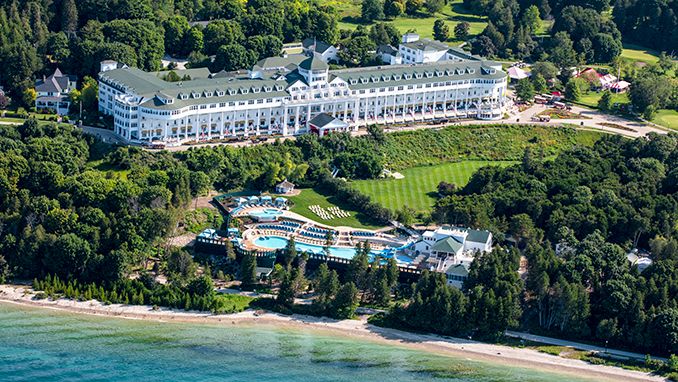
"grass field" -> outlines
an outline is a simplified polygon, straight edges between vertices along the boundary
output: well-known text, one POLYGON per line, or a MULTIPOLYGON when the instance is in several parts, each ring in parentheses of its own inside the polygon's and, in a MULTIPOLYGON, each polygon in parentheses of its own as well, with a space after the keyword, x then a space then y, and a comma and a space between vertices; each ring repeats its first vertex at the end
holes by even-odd
POLYGON ((26 121, 25 119, 15 118, 0 118, 0 122, 6 122, 22 124, 26 121))
MULTIPOLYGON (((598 93, 594 91, 590 91, 587 93, 582 93, 579 103, 581 103, 591 107, 597 107, 599 101, 603 93, 598 93)), ((612 106, 616 103, 622 105, 631 104, 626 93, 621 93, 616 95, 614 93, 612 96, 612 106)))
POLYGON ((652 122, 668 128, 674 129, 678 130, 678 112, 675 110, 662 109, 658 110, 656 118, 652 122))
POLYGON ((447 163, 439 165, 409 168, 399 172, 406 177, 402 179, 356 181, 351 184, 360 191, 393 211, 402 209, 403 205, 407 205, 417 211, 430 210, 437 199, 437 186, 440 181, 456 184, 458 188, 464 186, 472 175, 478 168, 489 165, 507 166, 518 162, 510 161, 464 161, 456 163, 447 163))
POLYGON ((658 57, 662 54, 659 52, 651 49, 636 45, 627 43, 623 43, 623 48, 622 52, 621 57, 634 61, 638 61, 650 63, 658 62, 658 57))
MULTIPOLYGON (((470 25, 469 35, 468 39, 475 37, 478 34, 486 27, 487 23, 486 19, 480 16, 474 15, 464 8, 461 0, 455 0, 444 7, 442 11, 433 16, 421 11, 417 16, 402 15, 394 20, 383 20, 386 22, 392 22, 403 34, 409 30, 414 30, 423 38, 432 38, 433 34, 433 25, 436 19, 443 19, 450 30, 451 38, 450 42, 457 45, 463 41, 455 40, 453 30, 458 22, 467 21, 470 25)), ((338 25, 340 29, 348 29, 353 30, 359 25, 372 25, 363 22, 360 18, 361 8, 361 0, 332 1, 324 0, 321 3, 333 6, 339 13, 339 21, 338 25)))
POLYGON ((122 179, 127 179, 127 175, 129 174, 131 170, 125 170, 121 169, 117 166, 112 165, 104 159, 99 159, 101 160, 87 161, 86 166, 105 173, 111 172, 116 177, 122 179))
POLYGON ((353 210, 344 202, 333 196, 327 196, 319 193, 313 189, 303 189, 299 195, 287 197, 296 204, 291 211, 320 223, 331 226, 347 226, 366 229, 376 229, 381 227, 369 216, 353 210), (327 220, 322 220, 308 208, 311 205, 318 205, 326 209, 331 206, 336 206, 345 211, 350 213, 350 217, 327 220))

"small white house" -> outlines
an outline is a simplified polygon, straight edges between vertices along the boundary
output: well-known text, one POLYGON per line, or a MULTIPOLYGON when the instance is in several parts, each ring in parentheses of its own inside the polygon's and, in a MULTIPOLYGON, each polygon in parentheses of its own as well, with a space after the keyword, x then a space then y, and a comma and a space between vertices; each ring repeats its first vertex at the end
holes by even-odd
POLYGON ((383 63, 387 64, 392 65, 402 64, 402 56, 397 49, 389 45, 381 45, 376 48, 375 54, 381 58, 383 63))
POLYGON ((421 254, 428 255, 427 261, 431 264, 431 269, 442 273, 452 265, 461 264, 470 265, 474 258, 476 251, 487 252, 491 251, 492 245, 492 236, 491 232, 458 227, 444 226, 434 231, 427 231, 422 235, 422 239, 415 244, 414 249, 417 255, 421 254))
POLYGON ((290 193, 295 190, 294 189, 294 184, 290 182, 285 179, 285 180, 277 185, 276 186, 276 192, 280 194, 285 194, 290 193))
POLYGON ((337 58, 338 49, 333 46, 317 40, 311 38, 307 38, 302 41, 302 48, 304 52, 308 55, 314 54, 314 56, 327 63, 331 60, 338 61, 337 58))
POLYGON ((43 109, 47 108, 56 110, 57 114, 68 114, 70 105, 70 101, 68 95, 71 91, 76 89, 77 80, 77 76, 73 75, 65 75, 57 68, 51 76, 47 77, 44 76, 40 79, 36 80, 35 89, 37 96, 35 103, 36 109, 43 109))

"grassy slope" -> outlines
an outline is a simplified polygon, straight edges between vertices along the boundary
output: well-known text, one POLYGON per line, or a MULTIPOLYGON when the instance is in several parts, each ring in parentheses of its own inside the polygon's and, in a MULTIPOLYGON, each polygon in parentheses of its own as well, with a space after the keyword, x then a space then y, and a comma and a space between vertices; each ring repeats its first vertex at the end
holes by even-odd
MULTIPOLYGON (((433 25, 436 19, 443 19, 450 29, 451 41, 457 45, 462 41, 455 40, 453 30, 457 23, 463 21, 470 22, 469 39, 474 37, 481 32, 487 24, 486 19, 472 14, 463 7, 462 0, 455 0, 444 7, 442 11, 433 16, 421 11, 417 16, 412 16, 402 15, 394 20, 383 20, 387 22, 391 22, 403 33, 413 29, 423 38, 433 38, 433 25)), ((332 6, 339 11, 339 29, 354 29, 359 25, 372 25, 360 21, 361 4, 361 0, 333 1, 323 0, 320 2, 332 6)))
POLYGON ((657 62, 659 57, 661 53, 657 51, 651 49, 636 45, 628 43, 623 43, 623 49, 621 57, 634 61, 639 61, 649 63, 657 62))
POLYGON ((312 189, 303 189, 300 195, 287 197, 296 204, 291 211, 323 224, 331 226, 348 226, 357 228, 372 229, 381 228, 370 217, 351 209, 347 204, 335 197, 323 195, 312 189), (336 206, 352 215, 345 218, 326 220, 322 220, 308 208, 311 205, 319 205, 326 209, 331 206, 336 206))
POLYGON ((678 129, 678 112, 674 110, 660 109, 657 114, 656 118, 652 122, 666 127, 674 129, 678 129))
MULTIPOLYGON (((587 144, 591 139, 588 133, 576 132, 570 128, 529 125, 504 125, 500 124, 489 126, 467 126, 457 127, 451 126, 441 130, 421 130, 414 132, 392 133, 395 139, 391 139, 381 148, 386 157, 386 167, 392 170, 400 170, 412 167, 443 163, 459 160, 479 160, 483 161, 506 160, 520 160, 526 147, 531 147, 533 151, 539 152, 543 151, 545 156, 557 154, 561 149, 577 144, 587 144)), ((597 132, 593 136, 598 137, 597 132)))
MULTIPOLYGON (((602 93, 598 93, 594 91, 590 91, 582 94, 579 102, 586 105, 593 107, 597 107, 598 102, 602 95, 602 93)), ((621 105, 631 104, 628 98, 627 93, 621 93, 619 94, 613 94, 612 99, 612 104, 618 103, 621 105)))
POLYGON ((472 175, 478 168, 489 165, 507 166, 518 162, 504 161, 499 162, 481 161, 466 161, 455 163, 447 163, 434 166, 415 167, 400 171, 405 177, 404 179, 372 180, 356 181, 351 184, 363 193, 372 197, 372 199, 393 210, 401 209, 404 204, 418 211, 429 210, 437 200, 437 186, 440 181, 444 181, 455 184, 459 187, 464 186, 472 175))

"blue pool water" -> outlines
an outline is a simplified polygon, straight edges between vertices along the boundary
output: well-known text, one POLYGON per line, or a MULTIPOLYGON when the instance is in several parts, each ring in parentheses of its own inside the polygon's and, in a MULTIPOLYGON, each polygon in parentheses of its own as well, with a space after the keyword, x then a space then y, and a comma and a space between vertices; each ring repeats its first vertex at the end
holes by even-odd
MULTIPOLYGON (((275 249, 283 248, 287 245, 288 239, 279 237, 259 237, 253 242, 260 247, 275 249)), ((331 247, 329 255, 351 260, 355 256, 356 250, 353 248, 331 247)), ((311 253, 324 253, 324 250, 322 246, 308 244, 296 242, 296 249, 299 251, 305 251, 311 253)), ((409 264, 413 260, 406 256, 396 255, 396 261, 401 264, 409 264)), ((372 251, 372 255, 378 254, 378 252, 372 251)))
POLYGON ((266 220, 271 220, 281 215, 282 215, 283 212, 279 210, 275 209, 263 209, 259 210, 256 210, 249 213, 250 216, 253 216, 261 219, 262 218, 266 220))

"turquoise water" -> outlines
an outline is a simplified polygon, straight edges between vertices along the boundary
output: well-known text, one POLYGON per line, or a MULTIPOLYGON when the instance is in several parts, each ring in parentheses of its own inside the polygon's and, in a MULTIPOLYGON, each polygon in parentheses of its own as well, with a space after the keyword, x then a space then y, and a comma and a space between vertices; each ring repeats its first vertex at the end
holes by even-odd
POLYGON ((275 209, 263 209, 261 210, 256 210, 249 213, 250 216, 254 216, 260 218, 264 218, 268 220, 276 218, 278 216, 282 215, 282 211, 275 209))
MULTIPOLYGON (((261 247, 274 249, 285 248, 288 241, 288 239, 274 236, 270 236, 266 237, 260 237, 254 240, 255 244, 261 247)), ((356 252, 355 248, 335 247, 330 248, 330 255, 350 260, 354 257, 356 252)), ((322 246, 308 244, 297 242, 295 246, 298 251, 305 251, 311 253, 324 254, 324 250, 322 246)), ((396 255, 396 261, 400 264, 408 264, 414 260, 406 256, 396 255)), ((371 252, 372 255, 377 254, 377 252, 371 252)))
POLYGON ((11 381, 265 381, 348 381, 428 381, 441 380, 477 382, 540 381, 578 382, 592 380, 536 370, 465 360, 403 348, 329 336, 316 331, 283 329, 270 326, 237 327, 130 320, 84 315, 0 303, 0 381, 11 381))

